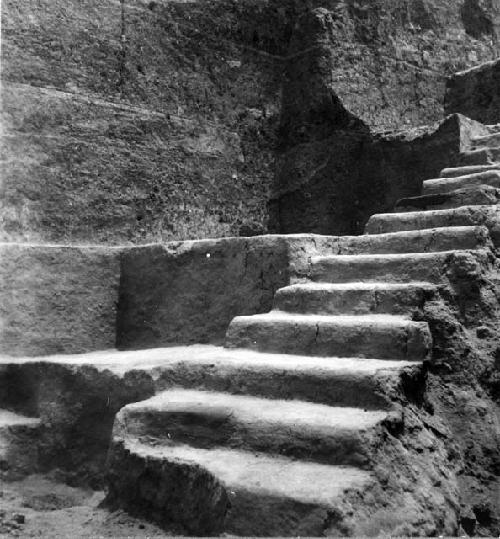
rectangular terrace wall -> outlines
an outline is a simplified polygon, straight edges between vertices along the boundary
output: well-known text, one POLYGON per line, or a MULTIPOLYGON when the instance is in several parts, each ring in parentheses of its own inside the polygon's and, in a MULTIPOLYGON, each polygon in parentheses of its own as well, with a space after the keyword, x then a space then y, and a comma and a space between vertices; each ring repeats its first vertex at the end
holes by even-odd
POLYGON ((333 250, 336 242, 335 237, 307 235, 283 236, 276 235, 247 238, 231 238, 173 243, 138 247, 123 253, 122 264, 117 340, 118 348, 133 349, 160 346, 177 343, 222 343, 228 324, 234 316, 265 312, 271 309, 274 292, 307 272, 307 258, 319 249, 333 250))
POLYGON ((60 353, 75 353, 114 348, 131 349, 159 347, 171 344, 206 343, 221 343, 230 320, 236 315, 266 312, 271 308, 274 292, 294 279, 306 275, 308 257, 321 250, 334 252, 338 240, 334 237, 307 235, 290 236, 264 236, 165 243, 128 248, 39 245, 16 243, 0 244, 0 354, 16 356, 33 356, 60 353))

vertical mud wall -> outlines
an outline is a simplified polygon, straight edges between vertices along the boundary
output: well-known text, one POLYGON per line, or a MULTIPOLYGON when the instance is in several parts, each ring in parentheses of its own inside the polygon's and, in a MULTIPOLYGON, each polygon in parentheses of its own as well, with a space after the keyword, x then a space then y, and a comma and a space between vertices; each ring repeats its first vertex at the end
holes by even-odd
POLYGON ((269 217, 266 203, 275 181, 275 153, 278 149, 278 180, 307 168, 313 193, 323 181, 314 168, 329 169, 330 195, 327 202, 308 197, 311 207, 334 204, 337 217, 320 217, 330 234, 352 230, 350 178, 357 175, 356 164, 366 136, 346 124, 344 113, 333 113, 337 105, 373 129, 397 129, 436 121, 441 115, 445 75, 493 58, 498 52, 498 15, 495 0, 323 0, 319 1, 275 0, 212 1, 120 0, 5 0, 2 4, 3 121, 6 129, 3 139, 2 234, 5 239, 122 243, 248 234, 266 231, 269 217), (281 164, 295 150, 305 158, 285 167, 281 164), (330 114, 316 124, 326 100, 331 99, 330 114), (284 117, 279 130, 282 91, 284 117), (349 192, 347 200, 335 194, 349 192), (333 159, 324 153, 331 146, 333 159))
POLYGON ((419 195, 422 181, 437 174, 444 167, 453 165, 461 145, 459 128, 452 139, 450 125, 431 126, 427 129, 415 129, 423 124, 434 123, 443 117, 443 101, 446 75, 465 65, 499 55, 498 40, 499 21, 495 4, 485 2, 465 8, 458 2, 441 1, 397 2, 347 1, 306 3, 297 14, 285 67, 276 181, 270 204, 270 228, 285 233, 303 230, 327 234, 360 233, 368 217, 373 213, 389 210, 399 196, 419 195), (473 16, 483 16, 480 24, 473 16))
POLYGON ((445 110, 450 113, 458 112, 487 124, 495 124, 500 122, 500 60, 486 63, 472 69, 457 73, 448 79, 445 98, 445 110))

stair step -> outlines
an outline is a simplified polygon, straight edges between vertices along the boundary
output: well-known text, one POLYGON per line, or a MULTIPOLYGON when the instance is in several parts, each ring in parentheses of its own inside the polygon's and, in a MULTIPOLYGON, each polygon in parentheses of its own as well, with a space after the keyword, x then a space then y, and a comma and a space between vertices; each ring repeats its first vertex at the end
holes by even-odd
POLYGON ((400 282, 423 281, 434 283, 443 282, 445 269, 448 259, 459 254, 466 255, 470 253, 484 258, 488 257, 489 250, 472 250, 470 251, 447 251, 432 253, 389 254, 377 255, 344 255, 317 257, 311 259, 310 275, 311 279, 317 282, 343 283, 352 281, 373 282, 400 282))
POLYGON ((431 339, 427 324, 423 322, 415 322, 400 316, 380 315, 338 316, 307 315, 286 313, 279 311, 273 311, 266 314, 235 317, 230 324, 226 334, 226 346, 232 348, 247 348, 266 352, 297 353, 318 356, 373 357, 380 359, 419 360, 425 359, 429 353, 431 339))
POLYGON ((354 467, 329 465, 291 460, 286 458, 226 449, 204 449, 185 446, 150 446, 132 439, 114 440, 110 450, 108 478, 110 502, 136 513, 141 510, 150 517, 154 515, 162 524, 179 526, 178 533, 189 535, 218 535, 224 533, 246 536, 322 536, 332 513, 339 514, 338 509, 347 490, 365 488, 373 481, 370 473, 354 467))
POLYGON ((472 147, 476 149, 481 148, 487 148, 496 147, 500 145, 500 133, 497 132, 473 138, 472 141, 472 147))
POLYGON ((460 153, 460 163, 464 165, 477 165, 493 163, 499 161, 500 161, 500 145, 499 147, 489 148, 484 148, 467 151, 460 153))
POLYGON ((36 428, 40 426, 40 419, 38 418, 29 417, 13 412, 9 410, 0 409, 0 432, 11 431, 16 430, 36 428))
POLYGON ((472 188, 460 189, 440 194, 426 195, 401 199, 395 204, 395 211, 398 212, 431 209, 435 208, 442 209, 456 208, 468 205, 494 205, 500 203, 500 189, 485 185, 481 185, 472 188))
POLYGON ((165 445, 188 445, 201 448, 228 447, 241 450, 252 450, 331 464, 353 464, 361 466, 367 465, 366 448, 369 443, 370 430, 388 417, 388 412, 381 410, 368 411, 361 408, 335 407, 296 400, 272 400, 256 397, 204 391, 171 389, 144 401, 130 404, 121 409, 115 418, 114 433, 124 432, 137 438, 153 439, 165 445))
POLYGON ((382 233, 372 233, 369 221, 366 227, 367 234, 361 236, 342 238, 340 245, 342 254, 373 254, 396 253, 435 252, 457 249, 471 249, 490 246, 491 242, 487 228, 476 226, 462 226, 443 228, 429 228, 418 230, 393 230, 382 233))
MULTIPOLYGON (((383 214, 378 214, 371 217, 366 226, 366 232, 375 234, 391 232, 397 230, 416 230, 440 227, 453 231, 465 227, 472 227, 483 232, 484 246, 488 244, 484 231, 489 234, 495 245, 500 246, 500 207, 493 205, 473 205, 450 209, 383 214)), ((452 242, 450 235, 450 247, 452 242)))
POLYGON ((195 352, 180 360, 167 359, 170 353, 167 349, 167 356, 161 367, 161 372, 155 385, 158 391, 173 387, 192 388, 281 399, 289 399, 293 398, 335 406, 357 406, 369 409, 386 408, 388 404, 387 396, 380 393, 380 382, 398 379, 403 369, 416 369, 421 363, 408 361, 386 361, 377 359, 345 358, 338 357, 332 358, 316 357, 287 354, 269 354, 248 350, 231 350, 217 347, 217 353, 202 355, 195 352))
POLYGON ((443 169, 440 174, 440 177, 449 177, 447 178, 463 176, 476 173, 485 172, 491 170, 500 170, 500 163, 495 163, 493 164, 489 164, 466 166, 447 168, 443 169))
POLYGON ((296 284, 279 289, 275 294, 274 303, 274 309, 293 313, 331 315, 350 314, 354 315, 375 314, 409 314, 416 308, 421 308, 425 301, 435 296, 436 287, 428 283, 374 283, 351 282, 347 283, 314 283, 296 284))
POLYGON ((38 446, 37 441, 39 432, 40 422, 40 418, 27 417, 8 410, 0 409, 0 477, 11 479, 16 479, 20 476, 36 471, 38 463, 38 446))
POLYGON ((448 193, 458 189, 469 188, 482 185, 489 185, 496 188, 500 188, 500 172, 494 171, 488 171, 451 178, 441 178, 426 180, 423 183, 423 194, 437 194, 448 193))

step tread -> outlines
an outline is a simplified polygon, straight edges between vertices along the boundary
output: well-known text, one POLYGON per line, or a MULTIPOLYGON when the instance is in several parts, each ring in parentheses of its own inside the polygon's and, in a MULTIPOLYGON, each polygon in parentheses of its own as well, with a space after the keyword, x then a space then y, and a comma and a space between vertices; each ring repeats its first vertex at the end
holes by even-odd
POLYGON ((20 426, 35 427, 39 426, 41 421, 40 418, 29 417, 4 409, 0 409, 0 429, 3 428, 15 427, 20 426))
POLYGON ((52 363, 74 365, 90 365, 96 368, 109 370, 117 374, 122 374, 131 370, 172 368, 179 363, 190 365, 204 365, 223 368, 251 367, 257 369, 277 369, 299 371, 307 371, 314 370, 334 373, 338 371, 355 371, 372 373, 385 369, 399 369, 421 363, 406 360, 390 361, 372 358, 332 357, 328 358, 295 354, 268 353, 245 349, 229 349, 221 346, 197 344, 185 346, 178 346, 127 351, 110 350, 76 354, 5 359, 9 363, 23 363, 37 361, 46 361, 52 363))
POLYGON ((437 289, 436 285, 429 282, 421 281, 423 282, 415 281, 405 283, 389 282, 362 282, 332 283, 320 283, 314 282, 298 283, 287 286, 280 289, 277 291, 288 291, 293 292, 294 290, 301 291, 330 291, 359 290, 363 291, 380 290, 392 290, 397 291, 412 290, 416 288, 437 289))
POLYGON ((500 132, 494 132, 486 135, 476 136, 478 137, 472 137, 471 140, 474 143, 480 143, 487 142, 491 140, 495 141, 496 144, 500 138, 500 132))
POLYGON ((401 327, 409 324, 413 324, 417 325, 426 323, 412 321, 407 317, 402 315, 380 314, 348 315, 322 315, 295 313, 273 310, 268 313, 242 316, 238 316, 233 319, 233 322, 238 321, 244 322, 249 321, 256 323, 264 323, 285 322, 309 325, 320 323, 328 325, 358 326, 365 325, 380 325, 394 327, 401 327))
MULTIPOLYGON (((454 215, 462 213, 477 213, 494 211, 498 211, 494 206, 488 205, 466 205, 455 208, 421 210, 417 210, 412 212, 399 212, 375 214, 369 219, 380 219, 380 218, 393 220, 402 219, 410 219, 414 216, 427 215, 435 215, 439 216, 454 215)), ((433 230, 439 230, 439 228, 472 228, 481 227, 481 225, 462 225, 458 226, 434 227, 433 230)))
POLYGON ((449 178, 433 178, 424 181, 422 185, 424 194, 445 194, 462 187, 471 187, 483 185, 489 185, 495 187, 500 187, 500 170, 492 170, 488 171, 449 178))
MULTIPOLYGON (((449 234, 454 235, 464 235, 473 232, 479 232, 485 229, 480 225, 460 225, 458 226, 438 227, 434 227, 416 230, 405 231, 405 230, 373 234, 365 234, 357 237, 360 238, 364 238, 368 237, 373 238, 382 238, 405 237, 412 238, 424 236, 432 236, 449 234)), ((387 214, 382 214, 383 215, 396 215, 392 213, 387 214)), ((381 214, 375 214, 373 217, 381 214)))
POLYGON ((304 503, 331 506, 348 489, 365 487, 374 479, 371 473, 352 466, 330 465, 300 461, 260 453, 218 448, 214 449, 204 449, 187 446, 150 446, 136 440, 128 439, 124 441, 125 449, 144 459, 170 460, 185 464, 203 467, 224 484, 229 491, 244 491, 265 496, 285 497, 304 503))
POLYGON ((500 170, 488 170, 482 172, 467 174, 461 176, 451 177, 444 177, 434 178, 428 179, 423 182, 424 187, 428 186, 446 184, 451 184, 461 182, 467 180, 478 180, 485 179, 496 178, 500 177, 500 170))
POLYGON ((328 255, 311 257, 311 264, 322 263, 330 261, 335 262, 342 261, 346 262, 367 261, 401 260, 409 260, 416 259, 421 260, 437 258, 437 259, 446 257, 455 253, 470 252, 478 252, 482 253, 487 252, 483 249, 469 249, 465 250, 455 250, 435 252, 403 253, 371 254, 343 255, 328 255))
POLYGON ((443 206, 450 205, 441 209, 453 209, 465 206, 479 206, 483 205, 494 206, 500 201, 499 188, 483 184, 480 185, 449 190, 443 193, 433 193, 399 199, 396 203, 395 208, 410 208, 408 207, 419 208, 416 210, 403 210, 409 213, 413 211, 427 211, 428 207, 443 206))
POLYGON ((281 400, 242 395, 235 395, 219 392, 177 389, 173 389, 158 394, 147 400, 127 405, 120 413, 129 416, 138 412, 155 413, 190 413, 198 415, 231 417, 231 421, 253 425, 257 424, 280 425, 292 430, 320 431, 326 434, 334 430, 362 431, 374 426, 387 417, 387 411, 379 410, 366 411, 362 408, 348 407, 338 407, 296 400, 281 400))
POLYGON ((483 172, 491 170, 500 170, 500 163, 491 163, 493 164, 479 165, 467 165, 456 167, 449 167, 442 170, 440 174, 441 178, 450 177, 454 177, 466 175, 474 173, 483 172))

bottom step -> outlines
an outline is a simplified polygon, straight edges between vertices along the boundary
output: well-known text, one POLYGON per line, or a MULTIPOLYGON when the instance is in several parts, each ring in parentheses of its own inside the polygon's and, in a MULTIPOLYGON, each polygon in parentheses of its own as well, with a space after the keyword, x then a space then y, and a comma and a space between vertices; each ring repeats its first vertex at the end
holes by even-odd
POLYGON ((172 532, 199 535, 211 535, 225 533, 240 535, 279 536, 299 535, 320 536, 329 531, 336 536, 340 532, 332 526, 339 523, 343 498, 347 489, 359 489, 371 482, 371 473, 352 467, 327 465, 297 461, 255 453, 223 449, 202 449, 185 446, 150 446, 133 439, 115 439, 110 450, 108 474, 109 493, 107 500, 111 506, 122 508, 136 514, 147 514, 172 532))

